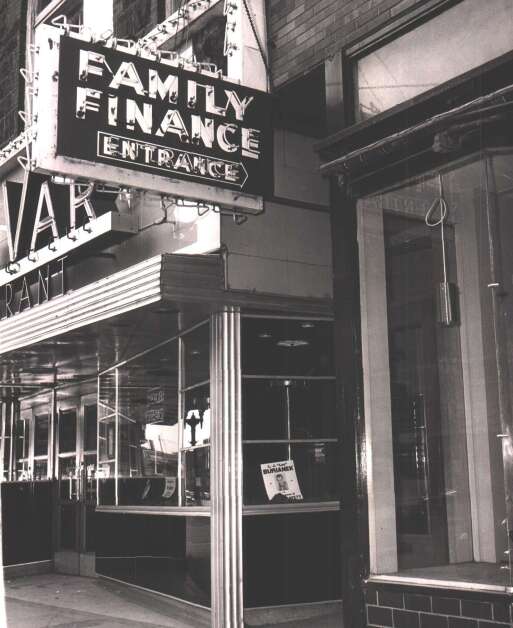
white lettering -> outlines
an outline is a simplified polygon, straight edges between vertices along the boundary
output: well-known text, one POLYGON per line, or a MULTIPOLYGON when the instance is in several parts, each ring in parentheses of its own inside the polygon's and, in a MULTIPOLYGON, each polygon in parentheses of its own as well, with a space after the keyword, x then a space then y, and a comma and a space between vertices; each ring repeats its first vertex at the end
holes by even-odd
POLYGON ((166 113, 156 134, 159 136, 163 136, 167 133, 172 133, 177 135, 182 139, 189 139, 189 134, 186 128, 183 120, 178 110, 169 109, 166 113))
POLYGON ((126 104, 126 125, 129 130, 135 130, 136 121, 142 131, 147 134, 152 134, 152 105, 144 102, 142 113, 135 101, 131 99, 127 99, 126 104))
POLYGON ((75 114, 77 118, 83 119, 86 115, 86 111, 90 111, 99 112, 100 108, 100 101, 102 92, 98 90, 89 88, 77 87, 76 98, 76 107, 75 114))
POLYGON ((115 136, 111 136, 103 135, 103 154, 107 156, 118 156, 120 151, 119 146, 118 138, 115 136))
POLYGON ((70 228, 75 230, 76 224, 77 209, 81 208, 84 210, 89 221, 94 219, 97 217, 90 200, 90 196, 94 189, 94 186, 91 182, 83 193, 77 195, 75 185, 73 182, 70 186, 70 228))
POLYGON ((134 63, 125 61, 120 64, 120 66, 114 75, 112 80, 109 85, 112 88, 117 89, 122 85, 133 88, 138 95, 144 95, 145 91, 142 83, 135 67, 134 63))
POLYGON ((242 127, 241 132, 241 139, 242 155, 246 157, 257 159, 260 157, 260 131, 256 129, 242 127))
POLYGON ((108 100, 108 124, 111 126, 117 126, 118 116, 118 97, 109 95, 108 100))
POLYGON ((80 50, 79 57, 79 80, 87 80, 89 74, 100 76, 104 75, 102 66, 105 61, 105 56, 102 54, 90 51, 80 50), (99 65, 91 65, 91 63, 95 63, 99 65))
POLYGON ((191 133, 193 141, 197 140, 202 142, 205 147, 212 148, 214 140, 214 121, 210 118, 206 118, 203 122, 200 116, 192 114, 191 117, 191 133))
POLYGON ((249 97, 245 97, 241 102, 236 92, 231 90, 225 90, 228 99, 227 104, 227 108, 231 104, 234 110, 237 120, 242 121, 244 117, 247 108, 254 98, 253 96, 249 97))
POLYGON ((149 85, 148 94, 150 98, 156 98, 158 94, 162 100, 165 100, 167 94, 169 102, 176 102, 178 95, 178 76, 172 75, 168 75, 163 83, 159 75, 156 70, 150 69, 149 72, 149 85))
POLYGON ((237 131, 237 126, 233 124, 223 124, 218 127, 217 132, 217 138, 220 148, 226 152, 234 152, 237 150, 238 146, 232 142, 228 141, 227 134, 229 132, 233 134, 237 131))
POLYGON ((57 239, 59 236, 56 220, 48 182, 44 181, 41 186, 36 212, 34 229, 32 235, 30 249, 35 250, 37 238, 40 234, 48 229, 51 230, 53 238, 57 239), (43 218, 41 217, 42 209, 45 203, 48 215, 43 218))

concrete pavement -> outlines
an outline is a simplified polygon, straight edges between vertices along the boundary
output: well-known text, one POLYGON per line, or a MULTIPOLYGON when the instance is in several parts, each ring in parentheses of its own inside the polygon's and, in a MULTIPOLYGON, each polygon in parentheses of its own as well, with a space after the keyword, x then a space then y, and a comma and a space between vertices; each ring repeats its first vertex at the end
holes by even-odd
POLYGON ((4 618, 0 620, 8 628, 120 628, 124 627, 159 628, 169 627, 176 628, 197 628, 210 626, 209 613, 205 611, 132 588, 118 583, 97 578, 87 578, 57 574, 46 574, 9 579, 5 583, 5 605, 4 618))
MULTIPOLYGON (((99 578, 88 578, 53 573, 13 578, 5 581, 4 605, 0 607, 0 628, 81 628, 208 628, 210 624, 210 613, 202 609, 127 586, 120 583, 99 578)), ((340 609, 335 605, 327 614, 320 614, 315 617, 304 617, 300 610, 295 617, 272 617, 274 611, 249 612, 246 625, 250 627, 269 628, 341 628, 340 609)))

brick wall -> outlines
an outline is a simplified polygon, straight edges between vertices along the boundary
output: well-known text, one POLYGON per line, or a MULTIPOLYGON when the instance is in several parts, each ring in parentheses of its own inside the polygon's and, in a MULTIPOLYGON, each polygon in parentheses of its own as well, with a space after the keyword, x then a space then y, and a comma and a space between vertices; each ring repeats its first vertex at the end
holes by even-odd
POLYGON ((268 0, 268 34, 274 86, 278 86, 310 69, 341 48, 382 26, 387 22, 416 5, 422 4, 424 0, 268 0))
POLYGON ((24 109, 24 82, 19 72, 19 68, 24 66, 25 50, 26 0, 0 0, 0 135, 0 146, 5 145, 22 130, 22 123, 17 111, 24 109))
POLYGON ((369 583, 366 589, 366 605, 368 628, 512 628, 512 596, 501 594, 474 592, 465 592, 453 590, 369 583))

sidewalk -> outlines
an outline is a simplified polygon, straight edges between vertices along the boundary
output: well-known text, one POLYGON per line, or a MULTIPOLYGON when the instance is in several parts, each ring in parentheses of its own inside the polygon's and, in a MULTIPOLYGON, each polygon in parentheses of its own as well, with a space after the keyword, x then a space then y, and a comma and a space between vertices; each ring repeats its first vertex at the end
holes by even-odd
MULTIPOLYGON (((0 604, 0 627, 15 628, 125 628, 137 627, 144 628, 210 628, 210 615, 208 611, 132 588, 116 582, 97 578, 78 577, 52 573, 48 574, 12 578, 5 581, 5 609, 0 604)), ((340 612, 333 612, 312 618, 297 616, 288 620, 275 618, 276 624, 263 611, 259 621, 254 617, 248 617, 247 626, 258 628, 341 628, 340 612)))
MULTIPOLYGON (((5 598, 6 624, 7 628, 99 628, 147 627, 200 628, 210 626, 209 613, 200 609, 162 598, 108 580, 53 574, 11 578, 5 582, 5 598)), ((0 625, 4 626, 5 616, 0 618, 0 625)))

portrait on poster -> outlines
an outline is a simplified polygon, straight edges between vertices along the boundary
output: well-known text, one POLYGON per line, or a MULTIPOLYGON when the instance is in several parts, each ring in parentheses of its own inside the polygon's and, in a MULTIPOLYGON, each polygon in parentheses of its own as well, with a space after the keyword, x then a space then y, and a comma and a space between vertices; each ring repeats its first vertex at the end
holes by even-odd
POLYGON ((293 460, 286 460, 284 461, 261 464, 262 475, 267 495, 269 501, 283 501, 283 497, 288 501, 302 501, 303 497, 299 485, 293 460))

